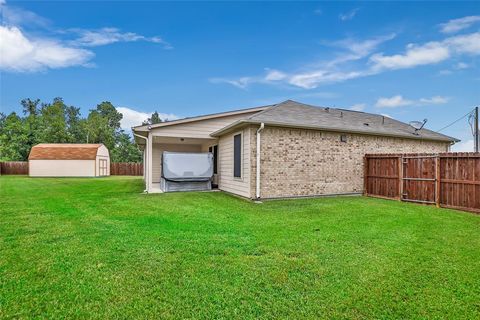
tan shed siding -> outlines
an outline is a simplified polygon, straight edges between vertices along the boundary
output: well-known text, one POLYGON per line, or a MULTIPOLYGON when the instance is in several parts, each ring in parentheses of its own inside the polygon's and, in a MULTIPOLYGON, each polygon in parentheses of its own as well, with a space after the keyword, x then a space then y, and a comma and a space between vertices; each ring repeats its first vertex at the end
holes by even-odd
POLYGON ((256 112, 251 113, 246 113, 238 115, 227 116, 219 118, 196 121, 182 124, 176 124, 169 126, 155 128, 151 130, 152 134, 157 135, 168 137, 198 138, 212 138, 210 134, 238 120, 243 119, 256 112))
POLYGON ((220 137, 218 144, 218 166, 219 178, 218 183, 221 190, 225 191, 245 197, 251 197, 250 182, 251 177, 250 170, 251 151, 250 148, 250 128, 246 128, 220 137), (235 178, 233 175, 233 137, 241 132, 242 136, 242 178, 235 178))
MULTIPOLYGON (((261 138, 261 194, 263 198, 292 196, 304 196, 326 194, 363 192, 363 157, 365 153, 391 153, 444 152, 448 151, 449 143, 387 137, 352 134, 347 134, 347 143, 340 142, 340 133, 326 132, 312 130, 266 127, 262 133, 261 138)), ((255 189, 255 180, 253 179, 251 188, 255 189)), ((255 148, 252 148, 252 157, 255 157, 255 148)), ((251 174, 255 174, 254 166, 251 174)))
POLYGON ((109 157, 109 152, 107 148, 103 145, 102 145, 98 148, 97 152, 97 156, 104 156, 109 157))
POLYGON ((95 160, 29 160, 29 175, 33 177, 95 177, 95 160))
POLYGON ((152 155, 153 159, 152 164, 152 183, 159 183, 161 178, 162 164, 161 159, 162 161, 162 155, 163 151, 180 152, 202 152, 202 145, 192 145, 170 144, 160 144, 154 143, 152 146, 152 155))

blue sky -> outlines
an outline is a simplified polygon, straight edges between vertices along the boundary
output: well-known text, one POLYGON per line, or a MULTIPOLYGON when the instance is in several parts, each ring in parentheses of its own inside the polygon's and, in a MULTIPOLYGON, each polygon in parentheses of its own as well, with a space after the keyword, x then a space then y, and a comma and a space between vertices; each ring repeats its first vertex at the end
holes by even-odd
MULTIPOLYGON (((8 1, 0 0, 2 13, 0 30, 1 112, 21 111, 19 101, 26 97, 49 101, 60 95, 68 105, 80 106, 84 115, 99 102, 109 100, 124 113, 123 126, 128 127, 139 122, 155 109, 170 119, 274 103, 289 99, 321 106, 341 107, 388 115, 403 121, 428 119, 427 127, 436 131, 480 104, 480 6, 478 2, 292 2, 264 3, 248 2, 174 3, 152 2, 46 2, 8 1)), ((456 150, 469 150, 474 144, 466 118, 442 132, 463 139, 456 150)))

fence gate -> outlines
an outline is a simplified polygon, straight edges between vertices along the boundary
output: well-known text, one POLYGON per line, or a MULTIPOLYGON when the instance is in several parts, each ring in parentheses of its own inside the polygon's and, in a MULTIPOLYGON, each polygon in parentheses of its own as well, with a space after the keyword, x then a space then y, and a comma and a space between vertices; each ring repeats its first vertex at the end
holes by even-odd
POLYGON ((365 154, 364 177, 364 195, 427 204, 435 204, 440 207, 452 208, 480 213, 480 153, 464 153, 412 154, 365 154))
POLYGON ((435 204, 439 195, 438 184, 438 177, 439 173, 437 169, 439 166, 437 155, 414 155, 410 156, 406 155, 399 159, 402 163, 400 190, 400 194, 401 200, 405 201, 422 203, 435 204))

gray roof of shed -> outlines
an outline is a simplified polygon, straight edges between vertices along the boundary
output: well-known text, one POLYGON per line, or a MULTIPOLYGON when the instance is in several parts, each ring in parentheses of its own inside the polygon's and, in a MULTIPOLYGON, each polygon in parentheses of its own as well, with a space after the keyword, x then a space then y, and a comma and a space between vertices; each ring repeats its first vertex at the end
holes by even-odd
POLYGON ((212 134, 212 136, 218 136, 229 131, 239 125, 247 123, 264 123, 267 125, 305 128, 330 131, 349 132, 385 136, 391 136, 415 139, 435 140, 442 141, 455 142, 459 140, 424 128, 416 132, 410 125, 394 119, 380 115, 343 109, 318 107, 296 102, 291 100, 287 100, 230 125, 212 134))

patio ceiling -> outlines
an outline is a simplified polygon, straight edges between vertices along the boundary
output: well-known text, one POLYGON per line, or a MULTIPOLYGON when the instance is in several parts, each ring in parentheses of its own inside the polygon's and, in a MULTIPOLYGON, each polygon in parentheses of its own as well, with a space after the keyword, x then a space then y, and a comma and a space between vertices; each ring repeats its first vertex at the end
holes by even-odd
POLYGON ((217 139, 213 138, 209 139, 203 138, 192 138, 172 137, 158 136, 154 136, 152 142, 154 143, 175 144, 183 144, 188 145, 197 144, 201 145, 202 144, 211 143, 215 141, 217 141, 217 139))

